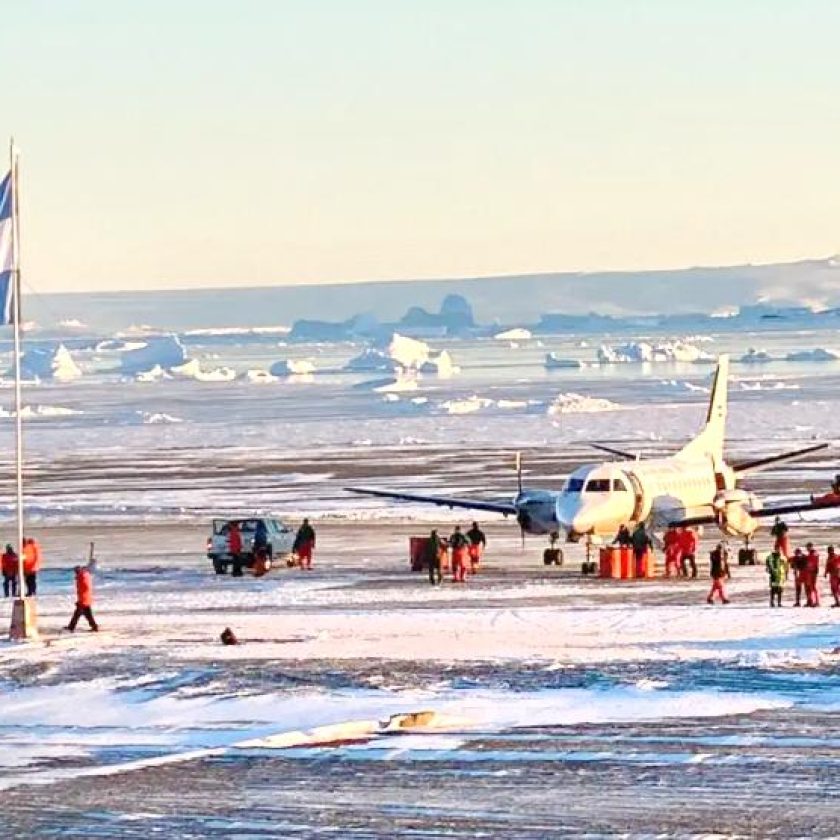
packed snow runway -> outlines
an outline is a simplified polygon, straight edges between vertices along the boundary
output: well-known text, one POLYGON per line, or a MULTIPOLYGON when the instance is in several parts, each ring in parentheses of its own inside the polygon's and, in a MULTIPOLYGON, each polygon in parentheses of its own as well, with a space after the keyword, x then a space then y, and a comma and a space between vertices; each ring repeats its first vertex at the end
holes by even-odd
MULTIPOLYGON (((840 757, 840 739, 824 725, 840 710, 837 610, 766 609, 764 575, 759 567, 736 568, 729 607, 705 606, 706 581, 610 582, 580 578, 575 547, 561 569, 541 566, 539 540, 522 554, 514 528, 491 524, 486 567, 464 587, 430 588, 424 575, 410 573, 403 553, 412 525, 357 523, 322 526, 315 571, 279 568, 263 579, 215 577, 196 549, 204 531, 192 526, 113 529, 115 555, 97 574, 99 633, 61 634, 72 601, 69 569, 45 572, 39 604, 45 640, 39 645, 4 646, 0 669, 3 709, 0 727, 0 783, 13 830, 23 836, 65 824, 81 836, 147 836, 151 833, 268 836, 282 823, 284 836, 306 836, 329 829, 338 836, 393 837, 394 826, 426 836, 538 836, 594 830, 771 833, 778 824, 824 837, 836 832, 829 802, 840 757), (780 813, 767 813, 768 795, 794 771, 807 779, 807 794, 780 813), (415 730, 384 732, 380 724, 397 713, 434 711, 433 720, 415 730), (217 635, 228 624, 243 644, 222 648, 217 635), (141 542, 170 546, 167 558, 152 558, 141 542), (684 798, 687 781, 707 792, 684 798)), ((80 537, 79 528, 46 530, 43 541, 57 554, 80 537)))

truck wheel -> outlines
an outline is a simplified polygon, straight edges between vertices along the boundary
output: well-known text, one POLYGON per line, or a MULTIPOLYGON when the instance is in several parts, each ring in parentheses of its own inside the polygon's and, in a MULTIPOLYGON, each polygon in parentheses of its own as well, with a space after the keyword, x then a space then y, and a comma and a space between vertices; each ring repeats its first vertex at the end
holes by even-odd
POLYGON ((562 566, 564 561, 564 555, 562 550, 556 548, 556 554, 554 560, 554 566, 562 566))
POLYGON ((213 567, 215 574, 219 575, 223 575, 227 573, 227 568, 226 564, 222 561, 214 558, 212 562, 213 562, 213 567))

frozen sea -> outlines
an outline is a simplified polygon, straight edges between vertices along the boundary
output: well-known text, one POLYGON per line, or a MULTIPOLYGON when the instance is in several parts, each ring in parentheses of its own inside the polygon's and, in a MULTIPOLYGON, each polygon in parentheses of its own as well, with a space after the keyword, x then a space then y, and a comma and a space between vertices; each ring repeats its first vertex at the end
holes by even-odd
MULTIPOLYGON (((405 568, 407 534, 463 518, 459 513, 352 498, 341 490, 348 483, 506 497, 514 493, 513 452, 524 452, 527 485, 556 489, 575 464, 600 458, 587 443, 608 442, 645 454, 672 451, 701 425, 714 362, 597 365, 598 346, 684 339, 710 355, 732 354, 729 449, 735 459, 838 438, 840 362, 786 362, 787 354, 839 346, 836 331, 769 328, 757 332, 574 334, 507 341, 426 339, 435 351, 447 350, 460 370, 449 379, 424 373, 411 388, 380 392, 368 384, 384 374, 343 370, 366 345, 352 342, 294 344, 280 331, 227 330, 193 321, 175 330, 191 358, 226 382, 178 378, 143 383, 120 373, 121 342, 148 340, 144 331, 95 333, 76 326, 32 341, 65 341, 82 375, 70 382, 43 381, 25 388, 28 521, 48 557, 38 601, 44 638, 38 645, 0 645, 0 789, 5 837, 264 837, 837 836, 840 690, 837 609, 768 611, 761 568, 736 568, 730 608, 708 608, 704 580, 617 584, 580 578, 576 547, 561 570, 542 567, 539 538, 521 548, 515 525, 484 516, 491 541, 485 569, 462 590, 449 583, 437 591, 405 568), (202 552, 209 518, 217 513, 257 511, 316 518, 320 536, 315 572, 282 569, 262 579, 214 577, 202 552), (60 633, 72 604, 71 567, 91 540, 96 540, 99 635, 60 633), (432 710, 438 723, 419 732, 383 733, 378 724, 395 713, 432 710), (240 378, 282 360, 312 362, 315 373, 261 383, 240 378), (546 353, 583 362, 581 369, 545 369, 546 353), (216 639, 228 624, 245 643, 223 649, 216 639), (766 351, 772 362, 738 362, 751 347, 766 351)), ((838 464, 834 451, 755 476, 750 487, 772 498, 794 498, 825 489, 838 464)), ((12 391, 6 387, 0 424, 4 456, 2 523, 11 528, 12 391)), ((801 538, 835 539, 836 522, 823 517, 794 525, 801 538)))

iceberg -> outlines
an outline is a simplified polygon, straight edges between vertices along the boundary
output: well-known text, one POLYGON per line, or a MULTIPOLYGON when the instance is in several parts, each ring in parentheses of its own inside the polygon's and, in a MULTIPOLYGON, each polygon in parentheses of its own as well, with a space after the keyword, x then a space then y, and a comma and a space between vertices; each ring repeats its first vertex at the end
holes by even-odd
POLYGON ((123 352, 121 358, 121 371, 125 374, 137 374, 153 369, 156 365, 165 368, 173 368, 184 364, 187 360, 186 351, 176 335, 167 335, 149 339, 140 346, 123 352))
POLYGON ((135 376, 135 380, 138 382, 154 382, 172 378, 169 373, 158 364, 148 370, 139 372, 135 376))
MULTIPOLYGON (((40 380, 70 381, 81 377, 81 371, 74 361, 70 353, 63 344, 59 344, 55 347, 33 347, 22 354, 20 364, 22 379, 40 380)), ((14 372, 10 371, 7 375, 14 376, 14 372)))
MULTIPOLYGON (((62 406, 48 405, 24 405, 21 411, 21 419, 37 419, 66 417, 83 414, 81 411, 62 406)), ((13 418, 18 413, 14 410, 10 411, 0 407, 0 418, 13 418)))
POLYGON ((624 407, 607 399, 591 397, 571 392, 559 394, 549 406, 547 413, 551 415, 570 413, 596 413, 620 410, 624 407))
POLYGON ((693 363, 698 362, 714 361, 714 356, 687 342, 677 340, 665 342, 654 345, 647 342, 631 342, 613 347, 609 345, 601 345, 597 353, 599 362, 603 364, 622 363, 679 362, 693 363))
POLYGON ((821 348, 814 348, 816 349, 791 352, 785 357, 787 361, 796 362, 825 362, 836 361, 840 358, 840 354, 832 350, 821 348))
POLYGON ((296 375, 309 375, 315 372, 316 368, 314 364, 305 360, 282 360, 273 364, 269 370, 269 374, 274 377, 286 377, 296 375))
POLYGON ((773 361, 773 357, 765 350, 759 350, 752 347, 748 349, 747 353, 740 357, 739 362, 749 364, 765 363, 773 361))
POLYGON ((548 352, 545 357, 544 367, 547 369, 580 369, 584 367, 584 363, 574 359, 563 358, 552 352, 548 352))
POLYGON ((435 374, 441 378, 448 378, 459 371, 459 367, 455 366, 449 353, 447 350, 442 350, 439 354, 432 356, 420 366, 419 370, 423 373, 435 374))
POLYGON ((434 373, 442 377, 448 377, 458 371, 448 352, 444 350, 435 354, 425 342, 402 335, 394 332, 385 343, 375 345, 364 350, 345 365, 344 370, 354 372, 370 372, 377 371, 395 373, 407 371, 434 373))

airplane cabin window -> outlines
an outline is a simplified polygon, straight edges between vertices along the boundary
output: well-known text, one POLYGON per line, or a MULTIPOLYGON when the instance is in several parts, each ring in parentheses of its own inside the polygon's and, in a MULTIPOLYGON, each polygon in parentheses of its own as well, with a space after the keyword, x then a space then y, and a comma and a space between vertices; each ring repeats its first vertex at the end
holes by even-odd
POLYGON ((615 491, 622 491, 626 492, 627 488, 623 481, 618 478, 613 479, 613 485, 612 489, 615 491))
POLYGON ((586 492, 609 492, 610 488, 610 479, 590 479, 586 485, 586 492))
POLYGON ((565 492, 570 493, 579 493, 583 489, 584 483, 583 479, 577 478, 570 478, 565 489, 565 492))

